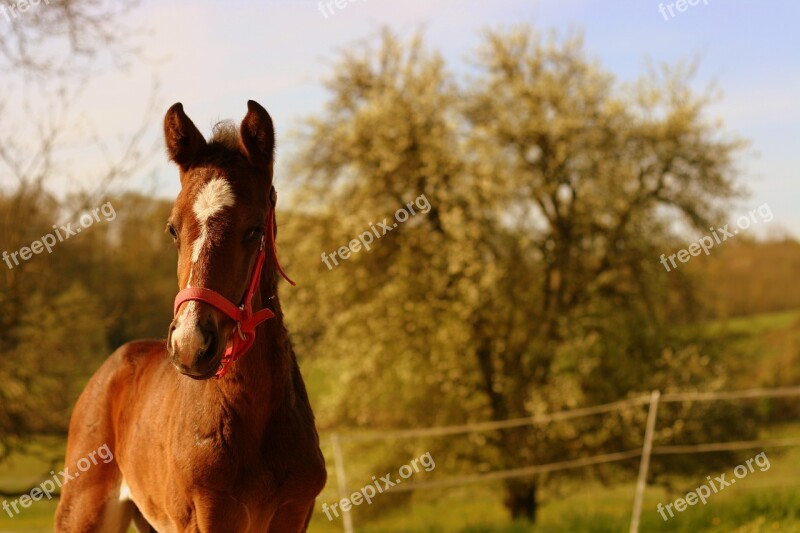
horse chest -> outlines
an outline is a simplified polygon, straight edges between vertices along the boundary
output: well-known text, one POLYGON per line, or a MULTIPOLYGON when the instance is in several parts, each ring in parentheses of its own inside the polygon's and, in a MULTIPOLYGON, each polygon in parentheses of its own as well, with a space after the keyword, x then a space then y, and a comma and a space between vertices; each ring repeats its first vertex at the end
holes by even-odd
MULTIPOLYGON (((278 490, 274 475, 262 461, 251 460, 221 446, 212 438, 195 443, 190 457, 184 454, 174 454, 168 466, 161 471, 162 483, 154 485, 163 487, 162 498, 136 502, 153 524, 182 524, 188 531, 203 517, 225 517, 223 522, 237 531, 247 531, 247 525, 266 523, 277 507, 278 490)), ((164 531, 172 531, 168 526, 164 531)))

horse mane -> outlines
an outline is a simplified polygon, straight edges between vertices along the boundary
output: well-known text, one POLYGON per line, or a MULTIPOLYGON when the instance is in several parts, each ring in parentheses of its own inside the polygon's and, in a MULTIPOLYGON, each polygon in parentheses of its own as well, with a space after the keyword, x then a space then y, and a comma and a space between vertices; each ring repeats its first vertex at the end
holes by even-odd
POLYGON ((232 120, 225 120, 217 122, 213 127, 211 139, 209 140, 209 144, 215 145, 232 150, 238 150, 240 143, 240 133, 236 123, 232 120))

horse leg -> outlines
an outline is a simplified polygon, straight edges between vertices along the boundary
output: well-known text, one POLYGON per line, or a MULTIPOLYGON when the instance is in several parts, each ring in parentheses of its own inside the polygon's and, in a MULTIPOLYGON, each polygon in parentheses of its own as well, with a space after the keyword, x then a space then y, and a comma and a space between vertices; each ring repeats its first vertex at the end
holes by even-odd
POLYGON ((139 533, 155 533, 155 529, 149 524, 139 510, 139 509, 134 506, 133 515, 133 523, 139 533))
POLYGON ((71 419, 62 485, 62 491, 55 519, 55 530, 59 533, 95 532, 126 533, 136 508, 132 502, 119 498, 123 477, 114 455, 115 449, 114 433, 108 409, 113 404, 108 385, 116 367, 111 360, 107 361, 89 382, 77 403, 71 419))
POLYGON ((97 532, 110 533, 126 533, 136 510, 132 502, 120 500, 118 496, 119 490, 118 482, 114 483, 113 472, 105 475, 106 480, 98 481, 99 475, 95 476, 95 481, 82 484, 78 478, 64 485, 56 514, 55 529, 57 533, 97 532))

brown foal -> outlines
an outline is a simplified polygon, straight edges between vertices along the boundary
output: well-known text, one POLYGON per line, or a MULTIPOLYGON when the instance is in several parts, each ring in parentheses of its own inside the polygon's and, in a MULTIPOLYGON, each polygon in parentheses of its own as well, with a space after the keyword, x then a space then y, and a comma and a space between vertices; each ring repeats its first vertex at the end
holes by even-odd
POLYGON ((230 316, 201 298, 180 301, 167 340, 135 341, 117 349, 93 376, 77 402, 71 421, 65 462, 68 474, 56 515, 56 532, 126 532, 132 521, 139 531, 176 532, 297 532, 306 531, 316 498, 326 482, 326 472, 309 400, 284 323, 277 291, 279 267, 274 252, 274 225, 270 223, 276 200, 272 192, 274 133, 271 117, 259 104, 251 101, 241 127, 219 126, 208 143, 177 103, 164 117, 167 152, 180 169, 181 189, 167 226, 178 249, 179 289, 202 288, 238 305, 243 304, 262 249, 266 255, 252 300, 252 310, 269 309, 275 316, 254 328, 255 341, 236 363, 225 357, 245 335, 230 316), (106 444, 114 459, 76 470, 77 465, 106 444))

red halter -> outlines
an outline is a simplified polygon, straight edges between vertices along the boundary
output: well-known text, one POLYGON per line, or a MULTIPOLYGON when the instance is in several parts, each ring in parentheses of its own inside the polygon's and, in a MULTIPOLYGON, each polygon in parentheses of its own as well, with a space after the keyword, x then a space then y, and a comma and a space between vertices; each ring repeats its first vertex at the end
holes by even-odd
POLYGON ((287 275, 282 268, 278 260, 275 239, 276 214, 275 214, 277 197, 274 186, 271 191, 272 208, 265 225, 265 232, 262 236, 259 250, 247 290, 241 303, 238 307, 219 293, 211 289, 194 287, 181 290, 176 296, 174 303, 174 315, 177 316, 178 310, 183 303, 189 301, 202 301, 216 308, 232 319, 236 324, 236 333, 233 338, 231 347, 227 348, 223 356, 220 367, 215 376, 219 378, 226 374, 230 364, 237 360, 247 352, 255 341, 255 329, 261 323, 275 316, 270 309, 265 308, 253 313, 252 308, 252 299, 258 288, 266 255, 265 244, 265 238, 269 239, 270 247, 275 265, 279 273, 292 285, 296 285, 287 275))

